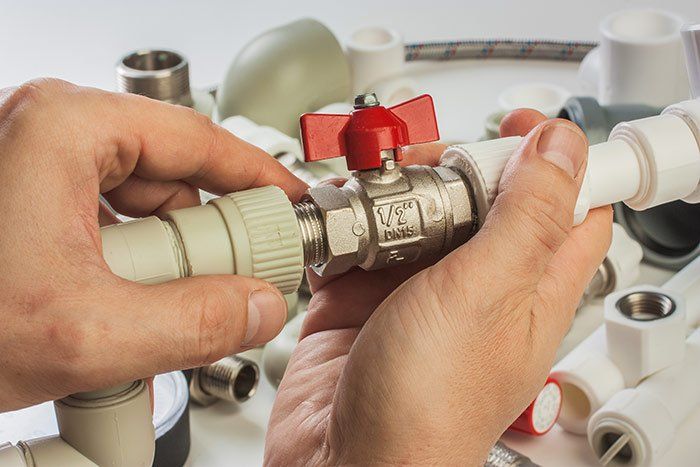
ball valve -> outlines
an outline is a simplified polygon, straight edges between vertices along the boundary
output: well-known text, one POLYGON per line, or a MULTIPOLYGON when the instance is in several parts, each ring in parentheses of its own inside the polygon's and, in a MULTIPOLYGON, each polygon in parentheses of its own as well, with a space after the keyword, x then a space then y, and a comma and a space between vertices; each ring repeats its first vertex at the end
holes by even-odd
MULTIPOLYGON (((320 275, 337 274, 356 266, 368 270, 403 264, 445 253, 468 240, 480 227, 495 197, 503 167, 523 139, 518 136, 450 147, 444 152, 437 167, 420 166, 398 167, 404 146, 438 139, 432 99, 427 94, 389 108, 382 107, 372 94, 359 96, 351 114, 306 114, 301 118, 302 136, 307 161, 344 156, 353 174, 342 187, 328 185, 311 188, 299 203, 292 204, 278 187, 255 188, 211 200, 207 205, 170 211, 161 219, 152 217, 102 228, 104 258, 115 274, 141 283, 157 283, 181 277, 205 274, 239 274, 267 280, 286 294, 298 289, 305 266, 312 266, 320 275)), ((700 201, 700 101, 692 100, 670 106, 661 115, 619 124, 613 131, 609 141, 591 146, 586 174, 575 210, 575 223, 581 223, 589 209, 624 200, 633 209, 645 209, 673 200, 700 201)))

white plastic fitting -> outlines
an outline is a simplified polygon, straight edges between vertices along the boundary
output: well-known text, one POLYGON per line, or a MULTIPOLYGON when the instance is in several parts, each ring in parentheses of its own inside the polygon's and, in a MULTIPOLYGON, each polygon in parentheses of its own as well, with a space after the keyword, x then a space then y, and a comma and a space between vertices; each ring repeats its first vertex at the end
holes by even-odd
POLYGON ((55 435, 37 438, 27 441, 21 441, 14 445, 7 443, 0 445, 0 465, 4 467, 95 467, 99 465, 84 456, 59 436, 55 435))
POLYGON ((614 222, 613 226, 611 243, 606 256, 606 260, 611 267, 614 284, 612 288, 615 291, 629 287, 638 279, 640 271, 640 265, 643 255, 643 251, 639 243, 630 237, 622 226, 614 222))
MULTIPOLYGON (((700 202, 700 100, 689 100, 667 107, 661 115, 618 124, 613 130, 607 142, 590 146, 587 168, 574 213, 574 224, 582 223, 590 209, 622 201, 634 210, 644 210, 661 204, 680 199, 693 203, 700 202)), ((495 197, 502 172, 507 162, 523 139, 518 136, 449 147, 442 157, 456 153, 469 160, 479 169, 479 175, 488 194, 487 198, 490 205, 495 197)))
POLYGON ((685 51, 686 63, 690 84, 691 95, 695 98, 700 98, 700 24, 686 26, 681 30, 681 34, 685 51))
MULTIPOLYGON (((391 29, 380 27, 367 27, 358 30, 353 33, 346 44, 347 54, 351 69, 353 94, 360 94, 372 90, 373 86, 390 78, 396 78, 402 74, 404 63, 404 42, 399 33, 391 29)), ((388 103, 380 100, 383 104, 388 103)))
POLYGON ((299 140, 291 137, 271 127, 259 125, 244 116, 233 116, 222 121, 220 125, 244 141, 258 147, 272 156, 275 157, 285 153, 291 154, 303 161, 303 153, 299 140))
MULTIPOLYGON (((602 325, 554 366, 551 375, 560 382, 563 394, 563 405, 558 424, 571 433, 585 434, 589 417, 615 394, 626 387, 625 374, 612 359, 609 354, 606 327, 602 325)), ((700 322, 700 257, 692 262, 663 285, 661 289, 664 294, 674 296, 676 302, 685 302, 685 330, 692 329, 700 322)), ((657 289, 650 286, 647 290, 657 289)))
POLYGON ((549 117, 556 117, 558 113, 564 105, 566 101, 571 95, 569 91, 560 86, 549 83, 524 83, 508 87, 498 95, 498 103, 502 110, 508 112, 520 108, 531 108, 539 111, 549 117))
POLYGON ((685 303, 682 295, 656 287, 646 285, 634 287, 608 295, 605 299, 604 310, 604 321, 608 356, 622 374, 625 387, 634 387, 644 378, 683 360, 684 342, 687 329, 685 303))
POLYGON ((153 460, 155 445, 155 432, 152 420, 150 399, 148 387, 144 381, 138 381, 121 387, 87 393, 75 394, 54 402, 57 422, 61 438, 83 455, 99 465, 120 467, 135 466, 150 466, 153 460))
POLYGON ((619 467, 623 466, 636 467, 659 465, 661 459, 673 442, 675 433, 681 424, 700 404, 700 330, 695 330, 685 343, 685 356, 682 362, 655 374, 641 382, 636 388, 623 390, 614 395, 606 404, 591 417, 587 431, 589 444, 604 465, 619 467))
POLYGON ((141 283, 156 284, 182 277, 212 274, 236 274, 262 279, 274 284, 283 294, 297 291, 303 275, 303 252, 298 222, 290 202, 282 190, 273 185, 232 194, 212 200, 208 205, 172 211, 166 215, 166 220, 150 217, 101 229, 103 256, 113 273, 125 279, 141 283), (177 226, 177 236, 171 225, 177 226))
POLYGON ((680 30, 683 22, 682 18, 671 12, 653 9, 634 9, 613 13, 602 20, 600 27, 601 34, 598 99, 602 105, 617 104, 645 104, 660 107, 688 97, 687 77, 681 47, 680 30))

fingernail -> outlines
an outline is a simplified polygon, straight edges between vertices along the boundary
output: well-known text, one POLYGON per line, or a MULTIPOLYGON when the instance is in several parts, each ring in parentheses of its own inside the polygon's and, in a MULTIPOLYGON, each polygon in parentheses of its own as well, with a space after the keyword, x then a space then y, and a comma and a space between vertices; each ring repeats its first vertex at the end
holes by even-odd
POLYGON ((246 333, 241 345, 249 347, 257 346, 266 343, 277 335, 284 325, 287 314, 287 309, 286 302, 277 294, 269 290, 258 290, 252 292, 249 297, 248 304, 248 316, 246 333))
POLYGON ((537 146, 537 152, 541 157, 563 170, 573 178, 576 176, 584 161, 587 155, 587 146, 586 142, 578 132, 568 124, 562 122, 548 125, 542 130, 537 146))

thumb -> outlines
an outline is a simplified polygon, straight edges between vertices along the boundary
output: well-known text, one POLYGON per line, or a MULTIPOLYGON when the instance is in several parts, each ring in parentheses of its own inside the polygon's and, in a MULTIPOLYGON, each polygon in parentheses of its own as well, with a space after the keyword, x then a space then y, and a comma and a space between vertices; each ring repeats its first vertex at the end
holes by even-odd
MULTIPOLYGON (((112 369, 123 367, 125 372, 119 381, 156 374, 177 369, 191 368, 211 363, 225 356, 266 343, 278 334, 286 320, 287 306, 282 294, 270 284, 261 280, 238 276, 222 276, 191 277, 157 285, 142 285, 120 279, 98 306, 102 320, 111 319, 109 338, 117 341, 110 345, 102 345, 103 348, 119 349, 119 362, 112 362, 112 369), (126 358, 130 365, 122 364, 126 358)), ((106 354, 106 360, 116 358, 106 354)))
POLYGON ((498 195, 481 231, 482 239, 489 243, 488 249, 495 254, 507 255, 506 263, 534 272, 537 279, 543 274, 552 257, 566 240, 572 228, 575 205, 585 171, 588 149, 586 137, 578 127, 569 121, 555 119, 540 123, 527 134, 518 150, 508 163, 501 178, 498 195), (502 248, 508 244, 513 248, 502 248))

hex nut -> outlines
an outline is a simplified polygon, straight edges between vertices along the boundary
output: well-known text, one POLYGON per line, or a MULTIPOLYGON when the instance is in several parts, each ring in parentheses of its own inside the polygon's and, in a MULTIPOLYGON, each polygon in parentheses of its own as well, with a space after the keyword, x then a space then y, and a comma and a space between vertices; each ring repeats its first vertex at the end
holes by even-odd
POLYGON ((619 368, 624 378, 627 387, 633 387, 644 378, 681 361, 684 355, 686 331, 686 310, 683 296, 654 286, 640 286, 609 294, 604 303, 604 316, 608 356, 619 368))
POLYGON ((358 220, 353 209, 350 201, 345 191, 335 186, 325 185, 311 188, 307 196, 311 199, 321 212, 326 229, 327 249, 327 256, 326 261, 323 265, 313 268, 321 275, 339 274, 348 270, 359 263, 357 259, 360 246, 360 237, 353 232, 353 226, 359 221, 365 225, 366 221, 358 220))

